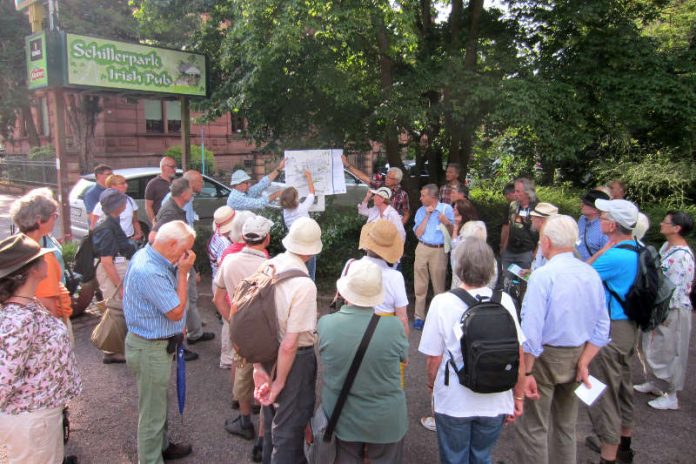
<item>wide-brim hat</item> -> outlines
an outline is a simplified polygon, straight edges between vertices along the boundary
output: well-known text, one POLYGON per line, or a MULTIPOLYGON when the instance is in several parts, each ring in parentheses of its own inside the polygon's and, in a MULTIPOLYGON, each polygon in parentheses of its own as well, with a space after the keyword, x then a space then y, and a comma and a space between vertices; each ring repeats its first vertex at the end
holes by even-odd
POLYGON ((225 232, 223 232, 223 228, 221 228, 221 233, 229 233, 229 237, 232 242, 243 242, 243 232, 242 230, 244 225, 247 220, 255 216, 255 214, 247 210, 238 211, 232 221, 228 225, 224 227, 225 232))
POLYGON ((320 227, 316 221, 307 217, 301 217, 294 222, 285 238, 283 238, 282 243, 286 250, 294 254, 310 256, 319 254, 322 250, 321 233, 320 227))
POLYGON ((600 190, 596 189, 592 189, 585 194, 582 199, 582 202, 588 206, 593 207, 591 208, 596 208, 595 201, 599 199, 604 200, 610 200, 610 196, 606 193, 600 190))
POLYGON ((539 202, 541 203, 536 204, 530 214, 532 216, 540 217, 545 218, 558 214, 558 207, 549 203, 543 202, 539 202))
POLYGON ((404 250, 404 242, 395 225, 386 219, 381 219, 365 224, 362 228, 359 243, 359 249, 371 251, 390 263, 395 263, 402 257, 404 250))
POLYGON ((608 213, 611 219, 622 226, 626 229, 633 230, 636 226, 638 219, 639 210, 634 204, 626 200, 619 199, 615 200, 605 200, 599 199, 595 201, 595 207, 600 211, 608 213))
POLYGON ((214 215, 214 228, 216 228, 220 234, 226 234, 230 231, 232 227, 232 223, 235 216, 235 210, 226 205, 220 207, 215 210, 214 215))
POLYGON ((384 302, 384 289, 382 283, 382 270, 375 264, 365 260, 353 261, 350 266, 346 275, 339 278, 336 284, 338 292, 350 303, 358 306, 367 307, 372 307, 380 304, 384 302))
POLYGON ((386 200, 390 199, 392 195, 392 190, 387 187, 379 187, 378 189, 374 190, 371 189, 370 192, 377 196, 379 196, 386 200))
POLYGON ((47 248, 41 248, 37 242, 23 234, 17 234, 0 241, 0 278, 3 278, 11 274, 30 262, 54 250, 47 248))
POLYGON ((244 182, 250 181, 252 179, 251 178, 244 170, 240 169, 238 170, 237 170, 231 175, 230 186, 235 186, 244 182))

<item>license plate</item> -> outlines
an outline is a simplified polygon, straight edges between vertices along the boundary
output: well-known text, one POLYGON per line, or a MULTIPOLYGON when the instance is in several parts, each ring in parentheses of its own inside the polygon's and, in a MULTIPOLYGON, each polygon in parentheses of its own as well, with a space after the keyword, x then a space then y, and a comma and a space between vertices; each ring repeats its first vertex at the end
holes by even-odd
POLYGON ((71 207, 71 217, 74 218, 80 218, 82 215, 82 210, 79 208, 75 207, 71 207))

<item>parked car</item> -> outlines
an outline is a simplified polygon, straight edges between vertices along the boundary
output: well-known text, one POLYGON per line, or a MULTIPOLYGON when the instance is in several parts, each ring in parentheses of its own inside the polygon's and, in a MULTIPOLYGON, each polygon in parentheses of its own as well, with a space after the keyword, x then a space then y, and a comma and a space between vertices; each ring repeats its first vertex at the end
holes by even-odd
MULTIPOLYGON (((159 175, 160 171, 158 167, 147 167, 145 168, 132 168, 115 170, 114 173, 124 176, 128 182, 128 189, 126 193, 134 199, 139 206, 138 217, 145 236, 150 231, 150 223, 145 211, 144 191, 147 184, 151 179, 159 175)), ((208 176, 204 175, 203 191, 194 197, 194 208, 202 223, 211 223, 216 209, 226 203, 231 188, 208 176)), ((71 190, 69 197, 71 216, 71 230, 74 238, 79 239, 87 235, 89 228, 89 219, 84 205, 83 198, 88 189, 95 184, 94 174, 89 174, 82 177, 71 190)), ((355 206, 365 197, 368 186, 345 170, 346 194, 335 195, 332 205, 355 206)), ((288 186, 281 182, 273 182, 272 186, 264 194, 268 194, 288 186)), ((178 170, 177 176, 183 175, 183 171, 178 170)))
MULTIPOLYGON (((114 173, 124 176, 128 182, 128 189, 126 193, 134 199, 139 206, 138 217, 145 235, 149 232, 150 222, 146 215, 144 195, 146 185, 153 178, 160 174, 159 167, 147 167, 145 168, 132 168, 115 170, 114 173)), ((230 188, 214 179, 204 175, 203 189, 194 199, 194 207, 202 222, 211 222, 215 210, 226 203, 230 188)), ((69 197, 71 216, 71 230, 74 237, 78 239, 87 235, 89 228, 88 223, 89 219, 84 205, 83 198, 88 189, 95 184, 95 178, 93 174, 89 174, 82 177, 71 190, 69 197)), ((183 175, 183 171, 177 170, 177 176, 183 175)))

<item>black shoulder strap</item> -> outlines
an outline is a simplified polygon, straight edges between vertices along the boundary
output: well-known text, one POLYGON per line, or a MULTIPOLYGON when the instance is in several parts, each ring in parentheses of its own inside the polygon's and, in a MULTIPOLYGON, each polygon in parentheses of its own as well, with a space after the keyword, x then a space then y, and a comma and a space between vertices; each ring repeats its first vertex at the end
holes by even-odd
MULTIPOLYGON (((450 292, 458 297, 469 307, 480 303, 484 299, 478 299, 473 296, 467 291, 461 288, 455 288, 450 290, 450 292)), ((487 300, 496 303, 500 303, 502 298, 502 290, 497 288, 493 292, 491 297, 487 300)))
POLYGON ((323 439, 326 442, 330 441, 336 425, 358 371, 367 348, 373 335, 380 317, 375 314, 373 314, 367 327, 348 372, 343 386, 340 393, 324 434, 323 439))

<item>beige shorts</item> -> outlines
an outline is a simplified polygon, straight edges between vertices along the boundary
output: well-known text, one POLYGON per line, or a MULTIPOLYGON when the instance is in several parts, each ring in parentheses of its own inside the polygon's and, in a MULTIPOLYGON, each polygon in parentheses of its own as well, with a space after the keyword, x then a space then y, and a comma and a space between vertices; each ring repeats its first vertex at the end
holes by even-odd
MULTIPOLYGON (((236 368, 233 389, 234 398, 238 401, 247 401, 251 402, 253 399, 254 388, 253 373, 253 364, 249 363, 236 363, 236 368)), ((235 353, 235 360, 236 362, 238 357, 235 353)))

